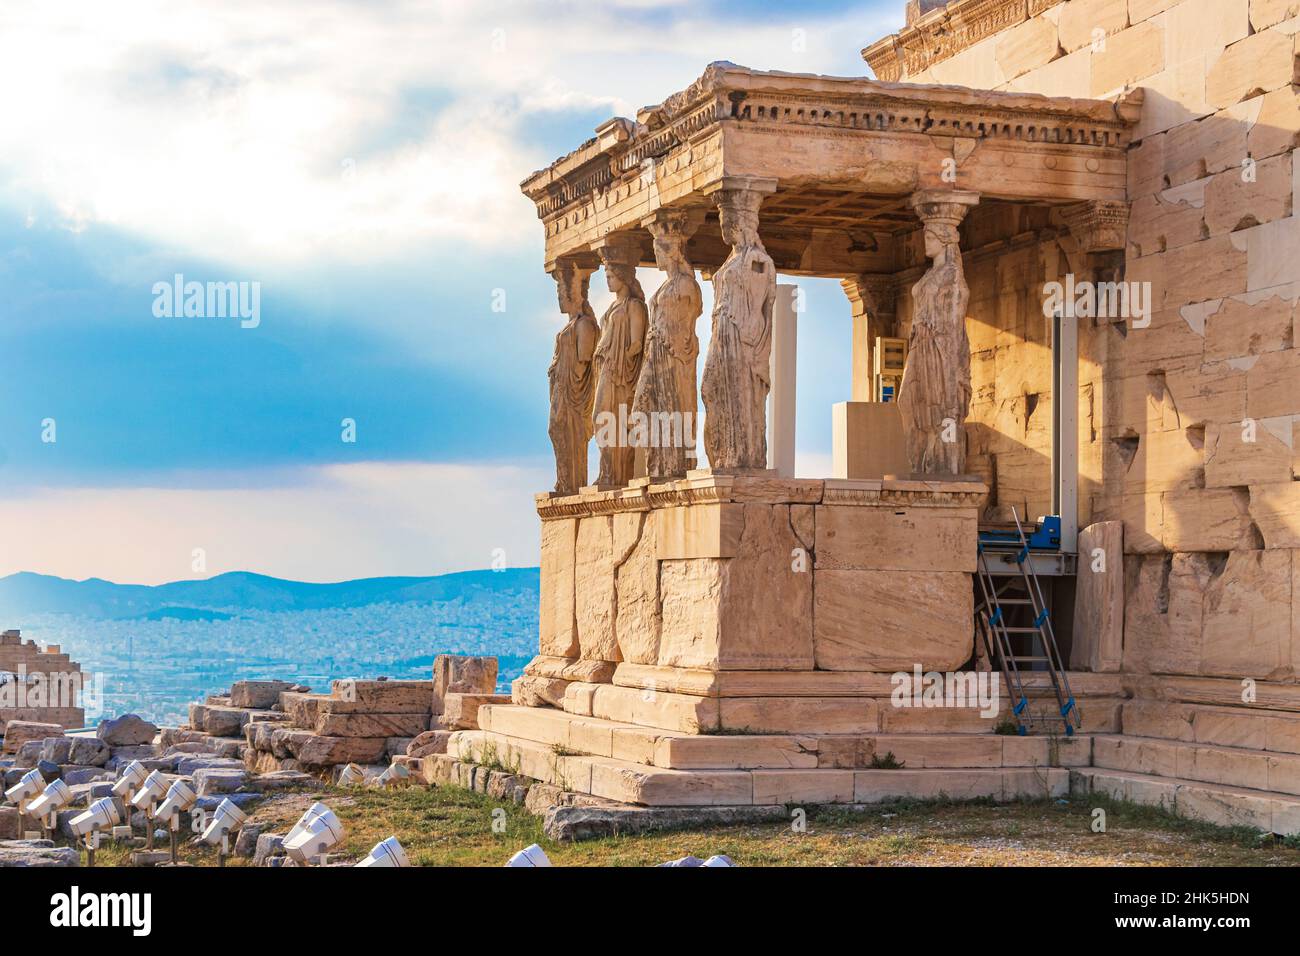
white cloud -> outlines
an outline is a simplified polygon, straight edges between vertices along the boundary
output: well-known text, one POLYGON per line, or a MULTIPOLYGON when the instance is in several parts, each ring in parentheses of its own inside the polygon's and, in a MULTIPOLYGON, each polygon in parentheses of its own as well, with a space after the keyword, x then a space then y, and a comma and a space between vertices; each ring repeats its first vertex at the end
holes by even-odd
POLYGON ((103 223, 181 251, 230 262, 379 258, 423 240, 490 245, 536 242, 541 235, 518 181, 553 158, 539 148, 533 124, 552 122, 555 112, 631 113, 689 83, 711 59, 730 59, 757 67, 813 71, 862 70, 855 48, 885 28, 864 15, 704 18, 686 3, 609 2, 395 2, 183 0, 106 4, 99 0, 9 0, 0 11, 0 84, 11 92, 0 132, 0 176, 7 168, 12 192, 49 203, 70 230, 103 223), (793 43, 794 29, 804 30, 805 50, 793 43))

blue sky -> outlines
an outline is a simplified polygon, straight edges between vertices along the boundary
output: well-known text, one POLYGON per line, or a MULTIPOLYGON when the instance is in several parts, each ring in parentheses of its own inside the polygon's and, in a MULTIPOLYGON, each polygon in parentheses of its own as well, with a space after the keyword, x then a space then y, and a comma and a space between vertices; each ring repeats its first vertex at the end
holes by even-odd
MULTIPOLYGON (((518 181, 590 136, 596 124, 682 89, 713 59, 755 67, 863 76, 859 48, 900 25, 904 0, 859 3, 621 2, 520 3, 288 2, 17 2, 0 9, 0 82, 12 92, 0 136, 0 353, 5 356, 5 401, 0 402, 0 525, 8 530, 0 574, 22 569, 150 583, 243 568, 311 580, 482 567, 499 554, 511 565, 535 564, 537 529, 530 496, 551 483, 545 372, 558 322, 553 283, 541 269, 542 230, 518 181), (260 324, 246 329, 234 318, 157 317, 152 288, 179 273, 191 280, 260 283, 260 324), (356 421, 356 442, 340 440, 344 418, 356 421), (505 312, 490 308, 497 289, 506 292, 505 312)), ((831 403, 848 397, 848 310, 837 282, 810 282, 800 331, 799 452, 808 473, 827 467, 831 403)), ((602 312, 608 296, 597 274, 592 303, 602 312)))

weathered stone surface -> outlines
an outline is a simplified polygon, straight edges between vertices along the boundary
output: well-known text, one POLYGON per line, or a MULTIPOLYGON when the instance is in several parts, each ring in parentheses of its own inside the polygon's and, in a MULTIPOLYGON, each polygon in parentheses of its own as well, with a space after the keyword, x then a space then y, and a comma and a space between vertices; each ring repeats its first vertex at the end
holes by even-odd
POLYGON ((0 867, 74 867, 80 865, 78 850, 71 847, 56 847, 51 840, 9 840, 0 842, 0 867))
POLYGON ((243 726, 249 721, 248 711, 242 709, 225 706, 191 703, 189 707, 189 722, 192 727, 213 736, 232 737, 241 735, 243 726))
POLYGON ((284 834, 267 833, 259 832, 256 841, 253 857, 253 866, 266 866, 271 859, 284 856, 283 844, 284 834))
POLYGON ((610 661, 619 661, 615 627, 616 601, 614 572, 616 558, 614 553, 612 516, 595 515, 582 518, 578 524, 575 564, 575 606, 580 654, 583 658, 610 661))
POLYGON ((545 809, 543 828, 547 836, 558 841, 577 841, 676 829, 760 823, 777 823, 787 818, 784 806, 704 806, 684 808, 666 807, 630 807, 559 805, 545 809))
POLYGON ((64 733, 64 728, 58 724, 21 720, 9 720, 5 726, 4 732, 3 753, 17 754, 22 745, 30 741, 40 741, 50 737, 61 737, 64 733))
POLYGON ((279 702, 281 694, 295 686, 292 682, 277 680, 244 680, 234 682, 231 687, 230 706, 257 709, 270 709, 279 702))
POLYGON ((816 568, 837 570, 864 569, 911 571, 975 571, 976 517, 974 509, 886 508, 821 505, 816 507, 816 568))
POLYGON ((1165 67, 1164 44, 1164 30, 1156 22, 1148 21, 1107 38, 1104 55, 1094 55, 1091 97, 1101 97, 1162 71, 1165 67))
POLYGON ((509 695, 483 694, 467 694, 451 693, 446 696, 444 712, 442 716, 444 729, 476 729, 478 725, 478 712, 480 707, 486 704, 509 704, 511 699, 509 695))
POLYGON ((70 738, 70 745, 67 762, 79 765, 101 767, 109 760, 111 753, 109 746, 103 741, 96 737, 79 736, 70 738))
POLYGON ((433 670, 433 713, 442 713, 444 709, 443 703, 448 693, 490 694, 496 691, 498 662, 496 657, 474 656, 439 655, 435 658, 433 670))
POLYGON ((577 658, 579 647, 575 611, 575 573, 577 520, 570 518, 543 520, 541 531, 540 609, 539 626, 540 654, 564 658, 577 658))
POLYGON ((443 730, 430 730, 417 735, 408 745, 406 751, 408 756, 422 758, 432 754, 446 754, 447 744, 452 732, 443 730))
POLYGON ((1294 673, 1291 646, 1291 561, 1289 551, 1236 551, 1224 554, 1181 554, 1126 558, 1126 608, 1124 664, 1125 671, 1267 679, 1287 679, 1294 673))
POLYGON ((325 767, 337 764, 356 763, 376 763, 383 759, 386 748, 386 738, 331 737, 309 734, 299 737, 294 737, 285 741, 286 749, 305 767, 325 767))
POLYGON ((1123 656, 1124 593, 1123 522, 1109 521, 1091 525, 1080 532, 1078 540, 1079 564, 1078 568, 1070 665, 1073 669, 1103 672, 1120 670, 1123 656))
POLYGON ((1206 78, 1206 100, 1219 108, 1231 106, 1250 96, 1287 86, 1296 80, 1295 55, 1293 38, 1279 31, 1264 31, 1247 37, 1227 47, 1223 54, 1215 61, 1206 78))
POLYGON ((555 678, 536 677, 528 675, 523 675, 512 682, 511 701, 517 705, 535 707, 562 707, 566 688, 570 682, 555 678))
POLYGON ((106 719, 99 724, 96 731, 98 737, 111 747, 140 746, 151 744, 158 733, 158 727, 135 714, 126 714, 116 718, 106 719))
POLYGON ((326 736, 351 737, 413 737, 427 730, 429 726, 429 717, 423 714, 387 714, 381 713, 359 714, 334 714, 326 710, 318 713, 314 729, 315 734, 326 736))
POLYGON ((614 662, 596 661, 573 658, 564 658, 539 655, 526 664, 524 671, 526 675, 590 683, 609 683, 618 665, 614 662))
POLYGON ((433 701, 433 681, 407 680, 362 680, 349 679, 333 681, 328 707, 330 713, 388 713, 427 714, 431 712, 433 701))
POLYGON ((973 594, 969 575, 955 572, 901 572, 858 570, 819 570, 815 572, 814 638, 817 668, 829 670, 909 671, 918 663, 926 670, 953 671, 967 662, 973 654, 973 594))
POLYGON ((231 793, 238 791, 247 780, 247 774, 243 766, 237 767, 205 767, 194 770, 192 775, 195 792, 200 796, 231 793))
POLYGON ((658 524, 652 516, 644 513, 621 513, 613 516, 613 546, 616 559, 616 635, 620 660, 653 665, 658 659, 661 623, 659 603, 659 579, 655 531, 658 524))

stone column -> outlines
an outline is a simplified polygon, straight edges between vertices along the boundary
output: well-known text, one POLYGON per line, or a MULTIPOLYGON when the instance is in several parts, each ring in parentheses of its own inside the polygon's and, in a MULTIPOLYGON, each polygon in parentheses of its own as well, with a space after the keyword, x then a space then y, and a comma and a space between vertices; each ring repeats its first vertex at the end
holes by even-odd
POLYGON ((594 427, 599 456, 598 488, 625 487, 634 477, 635 449, 629 429, 635 390, 642 366, 647 325, 647 308, 643 291, 636 277, 636 269, 642 255, 639 237, 613 235, 597 246, 608 286, 615 298, 600 322, 600 337, 595 353, 596 378, 594 427))
POLYGON ((798 286, 783 283, 777 285, 777 299, 773 314, 773 322, 769 403, 770 437, 768 452, 768 467, 780 477, 795 478, 796 427, 798 286))
POLYGON ((554 356, 548 370, 550 397, 549 433, 556 458, 556 494, 574 494, 587 483, 588 444, 593 434, 593 413, 595 386, 594 356, 599 335, 599 328, 588 300, 589 279, 594 267, 571 259, 560 259, 551 273, 556 282, 560 309, 567 317, 566 323, 556 336, 554 356))
POLYGON ((646 450, 646 474, 653 479, 680 479, 695 465, 698 406, 697 383, 698 338, 695 325, 702 311, 701 291, 685 247, 704 217, 702 211, 679 209, 661 209, 642 223, 651 232, 656 263, 666 276, 648 306, 649 324, 641 369, 633 400, 633 411, 639 422, 644 422, 645 432, 640 443, 646 450))
POLYGON ((852 308, 852 331, 851 352, 852 372, 850 402, 869 402, 875 400, 873 378, 873 352, 875 339, 880 336, 891 337, 896 334, 896 282, 892 275, 863 274, 841 282, 852 308))
POLYGON ((713 195, 718 206, 722 236, 732 251, 713 277, 714 299, 711 342, 704 369, 701 392, 705 411, 705 445, 711 470, 736 473, 767 472, 766 405, 770 383, 770 361, 773 310, 776 297, 776 271, 759 238, 759 211, 764 195, 775 190, 776 180, 727 176, 713 195))
POLYGON ((979 203, 978 193, 953 190, 932 190, 915 193, 911 202, 924 226, 925 255, 934 263, 912 289, 913 313, 906 365, 898 399, 911 473, 920 476, 951 477, 963 474, 965 447, 964 427, 971 395, 970 349, 965 324, 969 293, 964 277, 958 226, 971 206, 979 203))

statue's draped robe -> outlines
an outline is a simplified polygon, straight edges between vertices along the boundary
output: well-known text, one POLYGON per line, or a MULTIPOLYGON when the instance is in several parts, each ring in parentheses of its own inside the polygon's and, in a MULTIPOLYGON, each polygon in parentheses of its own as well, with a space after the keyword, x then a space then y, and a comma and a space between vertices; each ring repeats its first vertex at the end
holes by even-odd
POLYGON ((597 483, 602 486, 624 486, 634 477, 635 449, 626 443, 627 437, 617 423, 627 419, 632 409, 634 394, 642 364, 644 351, 639 347, 633 350, 634 324, 639 318, 644 329, 644 301, 635 297, 628 297, 611 305, 602 320, 600 340, 595 353, 596 387, 594 406, 595 414, 600 417, 611 416, 614 425, 606 431, 614 442, 600 449, 600 470, 597 483))
POLYGON ((970 294, 962 272, 959 250, 947 249, 942 264, 937 263, 912 287, 913 313, 906 365, 898 398, 907 444, 908 461, 914 473, 960 475, 964 467, 965 438, 963 428, 968 412, 971 395, 968 339, 965 321, 970 294))
POLYGON ((696 374, 699 345, 695 324, 702 310, 700 290, 693 276, 686 274, 671 274, 651 298, 644 359, 633 402, 633 410, 647 416, 647 442, 646 455, 647 475, 658 478, 682 478, 694 462, 685 443, 694 438, 697 409, 696 374), (652 430, 649 422, 660 423, 652 430), (665 424, 671 425, 665 435, 665 424))
POLYGON ((592 336, 598 333, 594 316, 588 313, 581 313, 566 324, 557 335, 553 360, 548 369, 550 388, 550 421, 548 431, 555 451, 557 478, 555 492, 572 494, 586 484, 588 445, 593 433, 593 414, 595 374, 594 362, 581 362, 579 336, 582 325, 589 323, 592 336))
POLYGON ((774 263, 759 244, 737 248, 713 277, 715 302, 712 319, 712 338, 703 374, 702 395, 705 408, 705 445, 711 469, 766 469, 766 401, 770 386, 770 360, 772 316, 776 285, 774 263))

